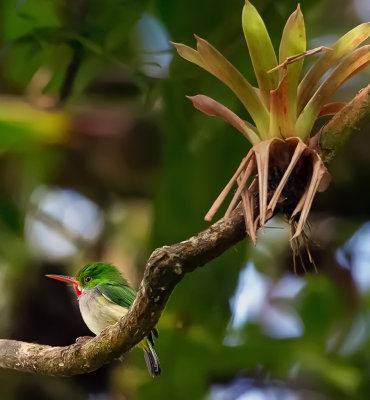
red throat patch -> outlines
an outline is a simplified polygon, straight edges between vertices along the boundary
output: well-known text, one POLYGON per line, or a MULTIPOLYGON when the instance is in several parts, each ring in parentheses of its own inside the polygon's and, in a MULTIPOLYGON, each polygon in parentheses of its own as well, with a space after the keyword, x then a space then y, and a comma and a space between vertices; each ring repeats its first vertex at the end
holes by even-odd
POLYGON ((75 284, 74 286, 73 286, 76 293, 77 297, 81 297, 79 296, 83 293, 82 292, 79 286, 75 284))

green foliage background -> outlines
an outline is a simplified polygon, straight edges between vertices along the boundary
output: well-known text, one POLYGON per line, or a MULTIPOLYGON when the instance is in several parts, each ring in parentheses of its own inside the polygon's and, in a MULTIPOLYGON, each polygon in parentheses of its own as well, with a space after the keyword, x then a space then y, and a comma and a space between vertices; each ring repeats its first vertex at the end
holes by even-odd
MULTIPOLYGON (((184 240, 209 226, 203 220, 204 214, 249 148, 249 144, 232 127, 198 113, 184 96, 202 93, 221 101, 247 120, 247 115, 230 91, 205 72, 174 55, 168 79, 149 78, 142 73, 135 25, 144 13, 154 16, 164 25, 173 41, 194 45, 193 32, 217 46, 253 83, 252 69, 241 29, 242 0, 50 0, 28 1, 8 0, 0 3, 0 291, 0 332, 3 337, 55 345, 69 345, 77 336, 90 334, 81 319, 72 295, 66 288, 45 280, 44 273, 72 274, 85 262, 102 259, 117 263, 133 284, 137 286, 148 256, 154 248, 184 240), (31 193, 42 185, 73 189, 99 204, 105 218, 105 230, 95 243, 77 243, 78 251, 70 258, 57 261, 40 255, 27 245, 25 219, 33 212, 30 202, 31 193), (63 103, 50 113, 42 110, 58 103, 58 97, 63 90, 67 90, 63 103), (74 64, 76 72, 69 87, 66 77, 74 64), (27 101, 37 106, 37 110, 27 106, 27 101)), ((329 221, 313 232, 314 239, 322 245, 313 250, 320 272, 304 274, 305 288, 289 304, 300 317, 305 330, 301 337, 278 339, 267 336, 258 321, 248 323, 238 331, 239 345, 227 346, 224 338, 231 333, 231 299, 237 287, 239 274, 249 260, 273 283, 293 270, 286 233, 268 236, 256 250, 246 240, 206 266, 186 277, 175 290, 158 325, 160 336, 156 345, 163 369, 162 377, 151 379, 147 374, 141 352, 133 350, 124 363, 115 363, 89 375, 67 379, 29 375, 7 370, 0 371, 0 395, 1 399, 212 399, 237 399, 239 395, 231 390, 228 398, 213 390, 218 385, 231 385, 237 379, 245 379, 255 388, 291 388, 301 399, 365 399, 370 391, 369 293, 360 293, 349 271, 336 264, 335 253, 369 217, 370 192, 367 187, 370 158, 362 148, 369 148, 369 139, 363 131, 343 150, 331 167, 333 182, 328 191, 316 199, 312 224, 329 221), (348 337, 356 338, 355 322, 363 320, 361 341, 354 351, 345 354, 340 350, 348 337)), ((351 1, 305 0, 302 5, 309 40, 328 35, 337 37, 358 23, 351 1)), ((276 47, 286 19, 296 7, 296 1, 255 0, 254 4, 263 17, 276 47)), ((338 95, 348 99, 367 83, 369 76, 366 72, 338 95)))

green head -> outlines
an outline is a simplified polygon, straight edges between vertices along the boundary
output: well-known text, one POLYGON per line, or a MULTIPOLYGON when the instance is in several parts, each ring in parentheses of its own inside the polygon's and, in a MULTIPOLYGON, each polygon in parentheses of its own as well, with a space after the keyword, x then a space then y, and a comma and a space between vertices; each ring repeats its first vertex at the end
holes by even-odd
POLYGON ((46 275, 47 277, 59 280, 68 283, 73 284, 76 292, 77 296, 81 295, 83 289, 91 289, 100 284, 108 284, 121 286, 125 286, 129 287, 127 280, 123 277, 116 267, 110 264, 102 262, 97 262, 86 265, 82 268, 78 273, 76 277, 72 277, 61 275, 46 275))
POLYGON ((78 273, 75 278, 81 288, 92 288, 99 284, 112 284, 119 285, 128 286, 128 282, 121 274, 116 267, 110 264, 102 262, 96 262, 87 265, 82 268, 78 273))

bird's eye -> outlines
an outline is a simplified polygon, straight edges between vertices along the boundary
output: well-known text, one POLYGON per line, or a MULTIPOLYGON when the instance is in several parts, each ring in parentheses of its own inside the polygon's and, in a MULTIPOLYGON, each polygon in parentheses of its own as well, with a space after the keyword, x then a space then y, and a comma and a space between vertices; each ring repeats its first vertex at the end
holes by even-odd
POLYGON ((84 278, 85 283, 87 283, 91 281, 93 279, 89 276, 88 276, 84 278))

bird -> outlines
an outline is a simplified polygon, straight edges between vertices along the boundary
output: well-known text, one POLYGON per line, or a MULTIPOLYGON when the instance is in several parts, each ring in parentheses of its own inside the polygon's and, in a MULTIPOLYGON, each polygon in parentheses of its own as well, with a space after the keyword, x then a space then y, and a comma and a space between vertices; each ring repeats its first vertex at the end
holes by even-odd
MULTIPOLYGON (((96 335, 109 326, 115 323, 128 312, 129 307, 132 305, 136 297, 136 291, 129 286, 128 282, 122 275, 116 267, 108 263, 102 262, 95 262, 86 265, 79 271, 75 277, 60 275, 49 274, 45 276, 54 279, 72 284, 76 293, 78 299, 79 307, 82 317, 88 328, 96 335)), ((154 343, 153 336, 158 337, 158 331, 154 328, 147 337, 136 345, 144 351, 144 356, 150 375, 154 377, 160 375, 161 371, 159 359, 154 349, 154 343)))

